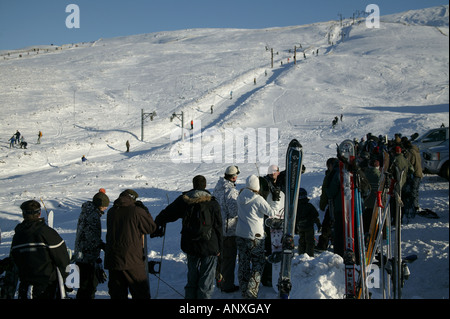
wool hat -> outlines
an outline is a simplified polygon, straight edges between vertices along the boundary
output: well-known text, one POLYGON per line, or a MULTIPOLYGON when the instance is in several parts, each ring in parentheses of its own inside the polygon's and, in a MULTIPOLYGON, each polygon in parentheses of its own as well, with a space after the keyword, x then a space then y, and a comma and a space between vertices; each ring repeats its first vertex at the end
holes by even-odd
POLYGON ((129 196, 134 200, 136 200, 138 197, 138 193, 131 189, 128 189, 124 191, 118 196, 120 197, 125 196, 129 196))
POLYGON ((108 207, 110 202, 109 197, 104 193, 100 191, 101 192, 96 193, 93 198, 93 202, 94 206, 99 207, 108 207))
POLYGON ((225 172, 226 175, 236 176, 240 174, 239 168, 236 166, 233 165, 228 167, 227 168, 225 172))
POLYGON ((272 174, 276 172, 279 172, 279 167, 276 165, 270 165, 268 168, 267 174, 272 174))
POLYGON ((41 207, 40 203, 35 200, 29 200, 24 202, 23 202, 20 207, 22 211, 23 215, 32 215, 40 213, 41 209, 41 207))
POLYGON ((246 183, 246 187, 252 190, 257 192, 260 190, 260 186, 259 179, 256 175, 251 175, 247 178, 246 183))

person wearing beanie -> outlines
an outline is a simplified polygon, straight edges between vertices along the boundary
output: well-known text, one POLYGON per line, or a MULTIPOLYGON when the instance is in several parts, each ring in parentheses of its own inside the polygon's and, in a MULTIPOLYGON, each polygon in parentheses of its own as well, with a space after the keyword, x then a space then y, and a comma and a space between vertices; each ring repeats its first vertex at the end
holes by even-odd
POLYGON ((246 179, 246 187, 242 190, 237 199, 238 209, 238 220, 236 229, 239 263, 238 273, 239 287, 243 298, 255 299, 258 295, 260 282, 265 263, 264 248, 265 237, 264 226, 264 216, 274 217, 277 213, 258 192, 260 189, 259 177, 252 175, 246 179))
POLYGON ((237 253, 237 248, 235 232, 237 221, 237 198, 239 194, 235 184, 239 173, 237 166, 229 166, 226 170, 224 176, 219 178, 219 180, 214 188, 213 195, 219 203, 221 210, 223 230, 223 250, 218 260, 218 264, 216 274, 217 284, 223 292, 228 293, 237 291, 240 288, 234 284, 235 276, 235 269, 237 253))
POLYGON ((147 208, 141 201, 137 201, 138 196, 137 192, 131 189, 127 189, 121 193, 107 213, 107 226, 105 256, 105 268, 109 270, 109 277, 108 286, 111 299, 128 299, 128 292, 130 292, 133 299, 150 299, 150 290, 147 271, 145 265, 143 237, 147 234, 152 234, 156 229, 156 225, 150 213, 147 208))
POLYGON ((166 224, 182 218, 181 243, 181 249, 187 256, 187 283, 185 287, 185 299, 210 299, 214 290, 214 281, 216 273, 217 264, 217 260, 222 251, 223 240, 222 221, 219 202, 206 190, 206 179, 203 175, 198 175, 193 178, 193 189, 183 193, 173 202, 166 207, 154 220, 158 226, 158 236, 163 236, 166 224))
POLYGON ((69 256, 65 242, 55 230, 47 225, 45 221, 41 216, 41 207, 38 201, 30 200, 25 202, 20 206, 24 220, 22 223, 16 226, 11 245, 11 257, 18 270, 20 282, 19 289, 19 299, 28 299, 28 292, 31 291, 33 299, 54 299, 59 298, 58 287, 57 267, 65 280, 67 277, 66 268, 69 264, 69 256))
POLYGON ((102 187, 93 197, 91 201, 88 201, 82 204, 81 211, 78 221, 75 242, 75 246, 74 259, 76 264, 79 268, 80 280, 80 285, 76 297, 78 299, 94 299, 97 285, 105 281, 105 274, 101 265, 100 250, 106 246, 101 237, 102 232, 101 225, 101 217, 111 202, 105 191, 102 187))

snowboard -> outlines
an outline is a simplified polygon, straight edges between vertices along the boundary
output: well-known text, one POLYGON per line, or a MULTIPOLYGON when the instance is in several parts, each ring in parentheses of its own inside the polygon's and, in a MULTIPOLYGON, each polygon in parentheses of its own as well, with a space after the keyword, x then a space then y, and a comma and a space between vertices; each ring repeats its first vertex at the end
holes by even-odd
POLYGON ((276 293, 279 293, 278 286, 278 282, 281 266, 282 252, 282 248, 283 226, 284 220, 281 218, 274 217, 272 218, 266 218, 265 225, 270 228, 271 246, 271 254, 267 257, 267 261, 272 264, 272 286, 276 293))

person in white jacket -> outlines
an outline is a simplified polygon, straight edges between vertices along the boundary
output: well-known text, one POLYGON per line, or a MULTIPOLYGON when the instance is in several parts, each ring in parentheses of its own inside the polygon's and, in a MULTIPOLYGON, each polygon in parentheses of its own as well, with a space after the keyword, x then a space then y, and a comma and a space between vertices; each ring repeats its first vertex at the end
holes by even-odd
POLYGON ((239 194, 235 184, 238 176, 240 172, 237 166, 228 166, 223 177, 220 178, 215 187, 213 194, 221 208, 223 231, 223 250, 219 256, 216 274, 217 282, 223 292, 229 293, 237 291, 240 288, 234 284, 235 276, 235 271, 237 252, 236 236, 235 235, 238 215, 237 199, 239 194))
POLYGON ((236 230, 236 240, 238 248, 239 264, 238 273, 239 285, 243 298, 249 298, 253 299, 258 297, 259 286, 265 262, 264 249, 264 241, 265 237, 264 228, 264 215, 271 217, 276 216, 276 211, 270 207, 266 200, 258 193, 260 186, 258 176, 252 175, 246 179, 246 187, 241 192, 238 197, 238 220, 236 230))

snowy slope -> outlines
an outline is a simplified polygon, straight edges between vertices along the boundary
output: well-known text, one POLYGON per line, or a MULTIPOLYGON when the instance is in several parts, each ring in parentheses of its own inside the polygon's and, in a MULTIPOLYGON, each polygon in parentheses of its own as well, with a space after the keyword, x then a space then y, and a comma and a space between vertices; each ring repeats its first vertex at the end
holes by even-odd
MULTIPOLYGON (((203 147, 215 141, 222 147, 225 134, 241 129, 255 132, 260 129, 269 134, 270 128, 278 133, 278 163, 283 170, 286 146, 293 137, 304 145, 306 170, 301 182, 317 208, 327 158, 336 156, 336 144, 347 138, 360 138, 369 133, 392 136, 399 132, 407 136, 449 123, 449 73, 448 6, 384 16, 379 29, 366 29, 364 21, 352 26, 348 20, 342 27, 334 21, 298 26, 257 30, 217 29, 197 29, 155 33, 108 39, 36 52, 33 48, 0 54, 0 106, 3 110, 0 122, 0 226, 2 230, 0 258, 7 257, 16 224, 22 221, 19 205, 25 200, 42 198, 47 208, 55 211, 55 227, 73 250, 77 222, 81 204, 89 199, 103 186, 112 201, 126 188, 134 188, 155 217, 167 204, 167 195, 171 202, 183 191, 191 188, 192 177, 198 174, 206 176, 209 190, 232 162, 224 153, 214 163, 212 154, 191 152, 189 122, 192 120, 220 140, 202 134, 203 147), (29 144, 28 149, 10 148, 8 140, 17 130, 21 132, 29 144), (179 120, 169 121, 170 115, 185 114, 186 139, 183 143, 177 136, 181 129, 179 120), (153 121, 145 120, 144 140, 141 142, 141 110, 157 113, 153 121), (343 119, 334 130, 330 127, 332 119, 342 113, 343 119), (265 48, 274 48, 274 69, 270 64, 270 51, 265 48), (292 64, 294 45, 298 48, 296 65, 292 64), (38 130, 44 133, 41 144, 36 144, 38 130), (131 153, 125 153, 126 140, 131 142, 131 153), (85 154, 89 161, 82 165, 80 157, 85 154), (173 163, 187 156, 189 162, 173 163)), ((412 274, 404 289, 404 298, 448 298, 449 183, 440 177, 429 175, 423 179, 420 190, 420 205, 435 211, 441 219, 431 220, 418 216, 403 228, 404 254, 416 253, 420 259, 410 266, 412 274)), ((341 298, 344 292, 342 259, 328 251, 316 257, 296 256, 293 268, 293 298, 341 298)), ((157 298, 181 298, 186 280, 186 259, 179 247, 180 221, 167 226, 162 277, 171 287, 161 282, 157 298)), ((246 148, 226 151, 237 158, 246 155, 239 165, 241 172, 237 187, 242 189, 246 176, 257 173, 254 162, 247 159, 254 154, 246 148)), ((150 259, 160 259, 162 239, 150 239, 150 259)), ((276 294, 271 288, 261 287, 260 298, 275 298, 276 294)), ((107 298, 107 284, 99 285, 97 298, 107 298)), ((228 295, 216 290, 214 298, 239 298, 239 293, 228 295)), ((263 175, 269 162, 257 159, 259 168, 263 175)), ((152 295, 156 295, 157 280, 152 278, 152 295)), ((379 292, 374 288, 374 297, 379 298, 379 292)))

